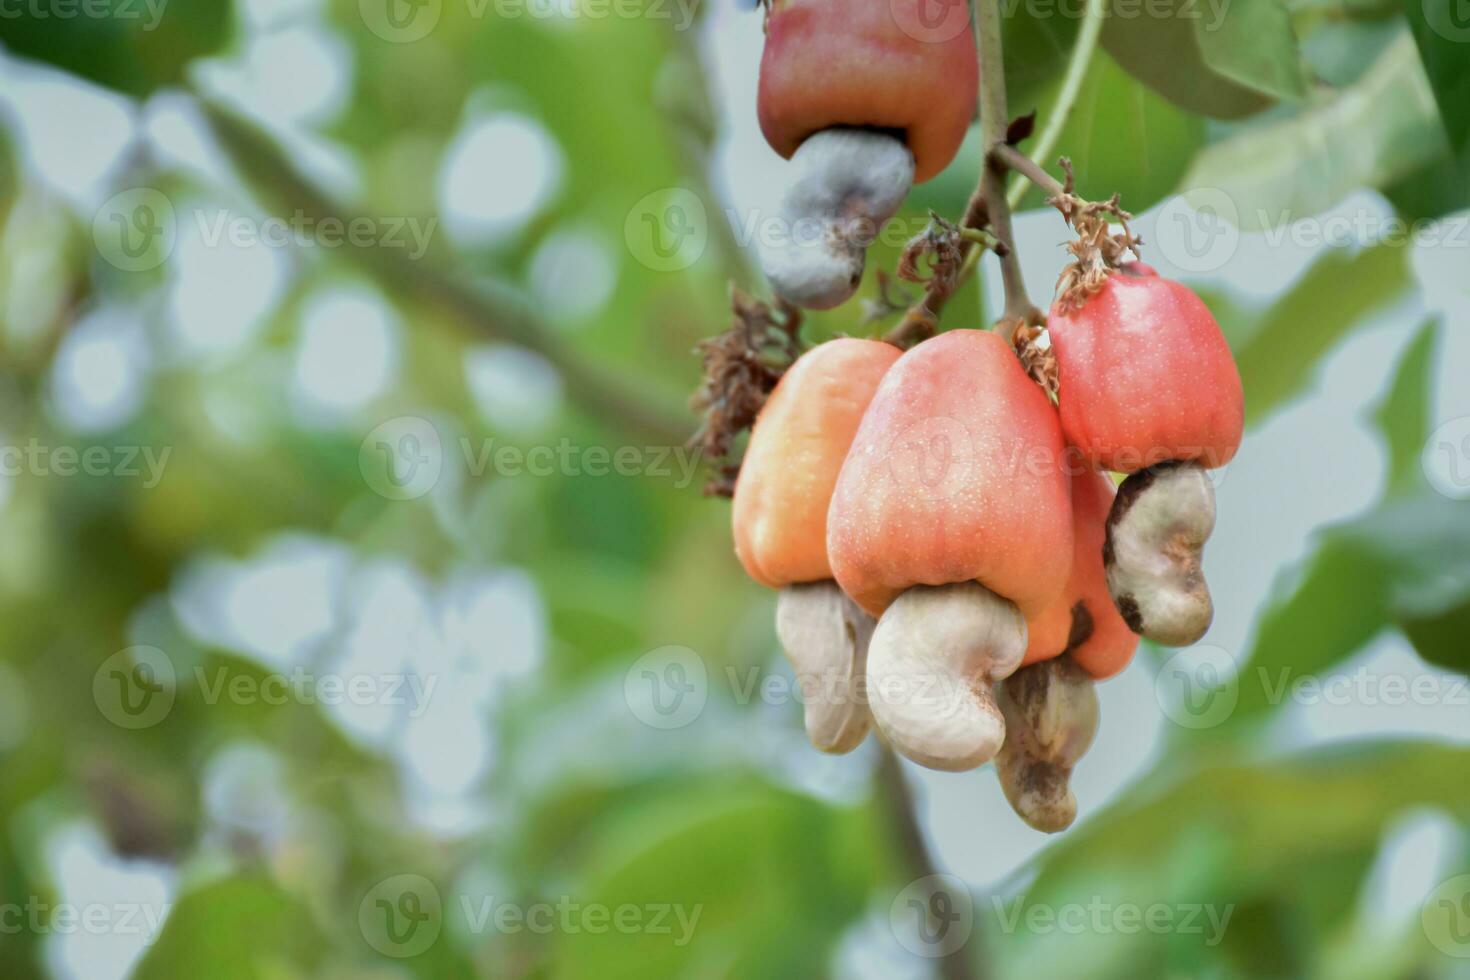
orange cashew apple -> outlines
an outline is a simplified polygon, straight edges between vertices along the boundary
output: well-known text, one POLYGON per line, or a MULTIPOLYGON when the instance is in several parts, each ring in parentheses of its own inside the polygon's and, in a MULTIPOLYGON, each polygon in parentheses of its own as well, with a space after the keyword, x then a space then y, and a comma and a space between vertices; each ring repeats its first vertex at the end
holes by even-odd
POLYGON ((779 591, 776 632, 801 684, 809 738, 819 750, 841 753, 855 748, 864 739, 871 721, 861 690, 872 619, 843 594, 832 579, 826 537, 828 507, 836 480, 862 417, 883 376, 900 356, 899 349, 882 342, 845 338, 818 345, 798 359, 777 384, 754 425, 734 491, 732 523, 736 554, 752 579, 779 591))
POLYGON ((908 351, 887 373, 865 415, 836 484, 828 517, 828 550, 836 582, 865 610, 880 619, 870 644, 867 669, 869 703, 875 722, 897 750, 920 765, 957 772, 974 768, 991 759, 1004 741, 1005 724, 989 686, 1017 669, 1028 645, 1025 616, 1038 614, 1056 599, 1066 583, 1073 549, 1069 494, 1057 415, 1043 391, 1026 375, 1011 348, 995 334, 959 329, 933 338, 908 351))
POLYGON ((1047 324, 1058 367, 1060 413, 1066 438, 1093 465, 1131 474, 1121 487, 1108 523, 1105 565, 1113 600, 1129 627, 1157 643, 1187 646, 1204 635, 1213 617, 1213 604, 1201 569, 1202 550, 1215 524, 1214 487, 1202 470, 1227 464, 1239 448, 1243 427, 1243 388, 1231 351, 1214 317, 1196 294, 1182 284, 1159 277, 1151 267, 1137 261, 1114 270, 1096 291, 1077 302, 1064 297, 1054 306, 1047 324))

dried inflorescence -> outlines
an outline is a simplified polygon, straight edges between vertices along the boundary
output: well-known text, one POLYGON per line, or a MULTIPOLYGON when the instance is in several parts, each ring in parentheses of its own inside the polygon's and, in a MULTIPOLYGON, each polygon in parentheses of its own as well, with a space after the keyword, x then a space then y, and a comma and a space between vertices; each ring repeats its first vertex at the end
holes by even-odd
POLYGON ((1077 309, 1105 283, 1111 273, 1126 264, 1128 255, 1139 258, 1137 247, 1143 241, 1133 234, 1128 224, 1133 215, 1121 208, 1119 195, 1115 194, 1105 202, 1090 202, 1074 195, 1075 181, 1070 160, 1064 158, 1059 162, 1065 173, 1064 191, 1049 200, 1078 235, 1066 247, 1075 260, 1063 270, 1057 285, 1058 302, 1068 309, 1077 309), (1115 221, 1122 227, 1121 232, 1113 233, 1110 224, 1115 221))
POLYGON ((936 284, 946 293, 953 290, 957 277, 964 263, 966 251, 962 244, 963 239, 961 228, 931 210, 929 226, 908 242, 900 256, 896 271, 898 277, 906 281, 921 284, 936 284))
POLYGON ((736 288, 732 290, 733 323, 728 331, 700 342, 697 348, 703 362, 703 382, 691 400, 691 407, 703 416, 702 424, 691 440, 714 470, 704 490, 706 495, 732 497, 740 466, 734 451, 740 435, 750 429, 769 395, 787 369, 802 352, 799 332, 802 320, 799 310, 781 305, 779 315, 767 305, 736 288))
POLYGON ((1017 319, 1010 332, 1011 343, 1027 374, 1053 399, 1057 396, 1059 388, 1057 358, 1049 344, 1044 345, 1040 342, 1046 334, 1045 327, 1017 319))

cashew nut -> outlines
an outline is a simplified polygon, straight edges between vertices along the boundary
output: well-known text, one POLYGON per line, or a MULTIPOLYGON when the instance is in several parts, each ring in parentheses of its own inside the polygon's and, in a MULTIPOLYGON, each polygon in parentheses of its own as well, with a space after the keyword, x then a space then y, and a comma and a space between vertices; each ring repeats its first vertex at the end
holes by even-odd
POLYGON ((776 293, 794 306, 825 310, 840 305, 853 295, 862 279, 866 249, 881 227, 900 207, 913 181, 915 157, 902 140, 883 133, 835 127, 809 136, 791 157, 791 181, 783 197, 780 214, 784 232, 781 242, 764 249, 762 266, 776 293))
POLYGON ((864 741, 872 719, 862 690, 869 644, 876 622, 847 597, 833 580, 787 586, 779 592, 776 623, 778 637, 796 673, 805 705, 805 725, 811 743, 821 751, 839 754, 850 752, 864 741))
POLYGON ((1066 829, 1075 819, 1078 804, 1068 782, 1074 766, 1092 744, 1099 724, 1099 706, 1092 678, 1072 661, 1071 655, 1064 655, 1023 668, 997 686, 996 697, 1006 722, 1006 740, 996 760, 996 769, 1005 794, 1015 812, 1032 828, 1051 834, 1066 829))
POLYGON ((895 750, 922 766, 947 771, 968 771, 994 758, 1005 738, 1005 722, 993 698, 991 685, 1016 671, 1027 648, 1027 627, 1018 607, 972 580, 938 587, 918 585, 907 589, 884 611, 872 636, 867 665, 868 695, 873 719, 895 750))
POLYGON ((1104 560, 1109 588, 1118 610, 1133 631, 1165 646, 1187 646, 1198 641, 1209 628, 1214 610, 1201 565, 1202 550, 1216 523, 1214 487, 1200 466, 1192 462, 1170 461, 1136 472, 1121 485, 1108 518, 1104 560))

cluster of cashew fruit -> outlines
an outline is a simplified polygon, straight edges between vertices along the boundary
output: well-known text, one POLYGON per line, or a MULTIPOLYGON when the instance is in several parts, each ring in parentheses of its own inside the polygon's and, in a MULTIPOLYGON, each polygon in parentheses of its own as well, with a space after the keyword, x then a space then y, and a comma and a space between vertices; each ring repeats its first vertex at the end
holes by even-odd
POLYGON ((762 266, 775 292, 792 305, 814 309, 830 309, 851 298, 862 278, 867 247, 904 200, 912 184, 935 177, 956 155, 974 116, 978 76, 976 48, 968 30, 944 41, 924 41, 902 30, 900 23, 920 23, 922 0, 769 0, 766 43, 760 69, 758 116, 769 145, 791 162, 779 215, 788 233, 762 256, 762 266))
MULTIPOLYGON (((776 630, 804 692, 807 734, 818 749, 851 752, 874 726, 895 751, 926 768, 964 772, 994 761, 1008 800, 1027 823, 1046 832, 1064 829, 1077 813, 1068 778, 1098 730, 1096 682, 1120 672, 1132 658, 1140 634, 1164 645, 1188 645, 1203 636, 1213 616, 1200 556, 1214 523, 1214 489, 1203 467, 1227 464, 1241 441, 1243 401, 1239 374, 1218 325, 1196 294, 1138 262, 1117 266, 1088 294, 1059 297, 1047 320, 1060 390, 1055 404, 1000 334, 960 328, 904 350, 880 341, 841 337, 802 354, 779 381, 754 424, 733 494, 734 550, 751 578, 779 592, 776 630)), ((793 161, 787 216, 820 221, 827 232, 813 244, 796 243, 765 257, 774 291, 794 305, 823 308, 848 300, 861 278, 865 244, 902 203, 911 178, 928 179, 950 162, 971 119, 977 64, 968 32, 944 44, 921 43, 898 29, 888 5, 842 0, 771 0, 760 92, 760 120, 771 145, 793 161)))

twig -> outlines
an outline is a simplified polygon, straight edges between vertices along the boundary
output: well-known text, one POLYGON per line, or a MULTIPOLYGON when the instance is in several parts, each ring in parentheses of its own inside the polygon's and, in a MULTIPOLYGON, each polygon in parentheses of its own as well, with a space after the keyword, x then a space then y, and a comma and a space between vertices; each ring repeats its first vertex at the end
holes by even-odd
POLYGON ((978 191, 988 210, 991 232, 1006 248, 996 252, 1000 260, 1005 299, 1004 313, 996 329, 1013 329, 1015 321, 1035 322, 1042 316, 1027 296, 1018 256, 1015 249, 1011 215, 1004 188, 1004 169, 991 158, 992 151, 1006 144, 1009 122, 1007 109, 999 0, 982 0, 976 4, 976 30, 981 68, 980 94, 983 158, 978 191))
MULTIPOLYGON (((535 351, 554 365, 563 376, 569 396, 593 417, 615 419, 631 432, 670 445, 683 445, 692 430, 692 422, 675 410, 651 403, 643 394, 614 375, 582 358, 563 344, 528 310, 468 285, 433 267, 427 259, 410 259, 402 250, 352 244, 350 237, 341 254, 405 294, 447 311, 450 316, 482 333, 535 351)), ((349 228, 354 217, 306 179, 291 164, 274 141, 238 115, 208 99, 200 97, 204 117, 215 138, 237 168, 285 214, 300 213, 315 219, 338 218, 349 228)))
POLYGON ((1054 198, 1066 193, 1063 183, 1050 175, 1033 159, 1010 145, 1002 144, 991 151, 992 161, 1008 168, 1036 186, 1047 195, 1054 198))
MULTIPOLYGON (((938 867, 929 849, 915 811, 915 803, 902 770, 902 765, 892 749, 884 745, 882 749, 876 774, 876 790, 898 841, 906 873, 916 880, 939 874, 938 867)), ((938 960, 939 974, 945 980, 982 980, 982 974, 976 964, 981 961, 979 942, 980 933, 977 921, 968 941, 955 951, 938 960)))

